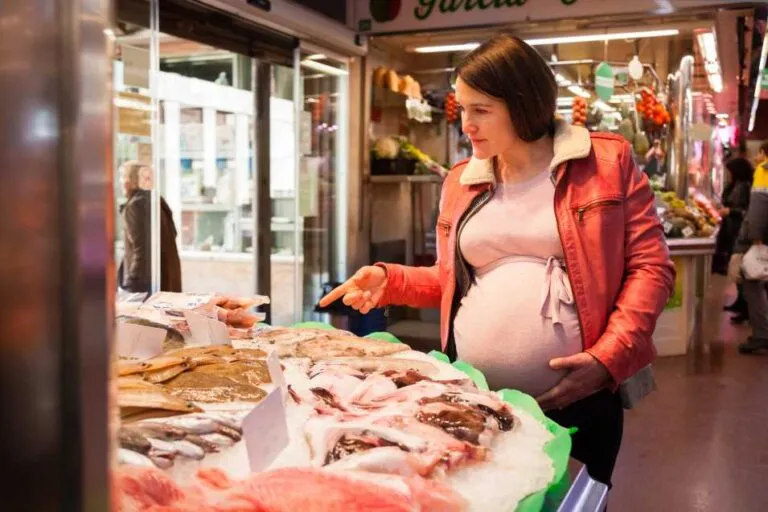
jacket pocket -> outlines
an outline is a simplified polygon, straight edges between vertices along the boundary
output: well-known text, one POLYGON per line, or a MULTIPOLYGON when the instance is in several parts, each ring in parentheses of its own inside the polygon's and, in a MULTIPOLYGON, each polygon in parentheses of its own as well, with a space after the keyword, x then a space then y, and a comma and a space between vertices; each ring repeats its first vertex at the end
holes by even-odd
POLYGON ((595 199, 573 208, 575 214, 578 221, 580 222, 591 216, 599 214, 603 211, 617 208, 623 205, 624 201, 622 197, 618 195, 613 196, 608 196, 595 199))
POLYGON ((438 261, 443 261, 443 259, 448 257, 449 253, 448 242, 452 227, 452 222, 446 218, 438 217, 436 228, 436 241, 437 257, 438 261))

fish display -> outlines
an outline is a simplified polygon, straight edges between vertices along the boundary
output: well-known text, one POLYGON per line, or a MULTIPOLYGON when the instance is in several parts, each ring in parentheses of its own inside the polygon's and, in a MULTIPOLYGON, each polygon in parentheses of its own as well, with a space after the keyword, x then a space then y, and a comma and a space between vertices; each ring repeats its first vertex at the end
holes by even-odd
POLYGON ((140 379, 132 378, 118 378, 118 402, 121 418, 126 421, 133 421, 155 416, 174 415, 183 413, 202 412, 200 408, 186 400, 173 396, 158 386, 140 379))
POLYGON ((371 339, 363 339, 343 331, 306 328, 277 328, 262 330, 256 333, 252 342, 277 350, 279 357, 285 357, 308 358, 314 360, 321 360, 340 357, 382 357, 411 349, 406 345, 371 339))
POLYGON ((194 460, 202 460, 206 454, 219 452, 223 448, 230 447, 242 439, 241 417, 236 415, 202 413, 177 416, 171 418, 147 420, 121 426, 118 431, 118 438, 120 449, 118 463, 123 464, 170 469, 178 458, 194 460))
POLYGON ((360 512, 374 510, 380 512, 418 512, 422 511, 461 512, 467 509, 467 502, 448 486, 439 482, 425 480, 417 476, 377 475, 352 471, 326 471, 309 468, 288 468, 256 473, 241 481, 231 480, 223 471, 216 469, 201 469, 189 485, 181 486, 156 469, 122 467, 113 475, 119 508, 124 511, 165 510, 183 510, 187 512, 214 510, 247 510, 267 512, 329 512, 333 511, 360 512))

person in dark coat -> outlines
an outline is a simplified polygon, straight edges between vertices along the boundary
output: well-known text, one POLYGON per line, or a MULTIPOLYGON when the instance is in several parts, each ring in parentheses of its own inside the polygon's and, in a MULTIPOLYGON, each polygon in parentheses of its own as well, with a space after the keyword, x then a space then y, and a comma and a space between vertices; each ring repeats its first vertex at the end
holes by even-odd
MULTIPOLYGON (((121 287, 129 292, 151 292, 151 241, 150 233, 151 191, 151 169, 139 162, 131 161, 122 165, 120 169, 121 184, 128 200, 120 209, 122 215, 125 250, 123 260, 120 266, 118 279, 121 287)), ((177 232, 171 210, 165 200, 160 197, 160 244, 161 250, 160 291, 180 292, 182 288, 180 259, 176 243, 177 232)))
MULTIPOLYGON (((729 262, 744 219, 749 206, 754 170, 750 162, 746 158, 737 157, 729 160, 726 165, 729 180, 723 194, 723 206, 720 211, 723 220, 716 241, 716 250, 712 264, 712 272, 727 275, 729 262)), ((747 317, 747 306, 741 285, 738 285, 738 295, 736 301, 724 309, 737 314, 731 319, 735 323, 743 323, 747 317)))

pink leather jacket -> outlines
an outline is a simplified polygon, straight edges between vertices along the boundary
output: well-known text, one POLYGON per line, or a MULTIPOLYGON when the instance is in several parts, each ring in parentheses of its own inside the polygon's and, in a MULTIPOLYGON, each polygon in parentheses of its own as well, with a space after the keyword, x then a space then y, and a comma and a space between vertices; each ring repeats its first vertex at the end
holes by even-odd
MULTIPOLYGON (((554 207, 568 274, 573 290, 585 350, 607 367, 616 386, 651 362, 656 354, 652 339, 656 323, 674 287, 675 272, 654 206, 654 197, 646 177, 635 165, 629 144, 618 135, 595 133, 558 121, 554 140, 554 158, 550 169, 555 189, 554 207)), ((490 199, 495 185, 495 175, 492 161, 472 158, 456 165, 445 180, 437 229, 438 263, 431 267, 411 267, 393 264, 382 264, 388 275, 387 287, 379 305, 405 305, 424 308, 441 308, 441 341, 443 350, 454 358, 453 322, 459 302, 472 284, 472 269, 458 250, 457 234, 470 217, 490 199)), ((510 283, 510 292, 515 294, 514 283, 510 283)))

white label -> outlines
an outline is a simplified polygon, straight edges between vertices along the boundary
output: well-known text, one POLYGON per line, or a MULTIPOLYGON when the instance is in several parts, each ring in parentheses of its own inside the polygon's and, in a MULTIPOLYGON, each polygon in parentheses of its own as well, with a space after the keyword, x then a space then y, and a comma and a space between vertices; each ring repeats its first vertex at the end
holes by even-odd
POLYGON ((188 322, 193 341, 198 344, 223 345, 230 345, 231 343, 227 326, 221 322, 191 311, 184 311, 185 318, 188 322))
POLYGON ((288 445, 289 439, 283 400, 280 392, 276 389, 268 394, 243 420, 242 428, 245 439, 251 472, 258 472, 267 469, 284 448, 288 445))
POLYGON ((663 227, 665 234, 666 234, 670 233, 674 226, 669 222, 664 222, 663 227))
POLYGON ((149 51, 144 49, 123 45, 121 49, 123 65, 123 84, 126 86, 146 89, 150 89, 149 77, 150 67, 150 55, 149 51))
POLYGON ((119 355, 125 357, 133 357, 141 359, 147 359, 158 355, 162 352, 163 342, 166 336, 166 331, 160 328, 124 322, 117 322, 115 334, 117 350, 119 355))
POLYGON ((267 357, 267 366, 272 382, 275 386, 280 388, 280 389, 284 399, 287 394, 287 390, 285 378, 282 369, 276 350, 272 350, 267 357))
POLYGON ((687 238, 693 236, 695 232, 690 226, 688 226, 682 230, 682 232, 683 236, 687 238))

